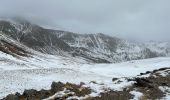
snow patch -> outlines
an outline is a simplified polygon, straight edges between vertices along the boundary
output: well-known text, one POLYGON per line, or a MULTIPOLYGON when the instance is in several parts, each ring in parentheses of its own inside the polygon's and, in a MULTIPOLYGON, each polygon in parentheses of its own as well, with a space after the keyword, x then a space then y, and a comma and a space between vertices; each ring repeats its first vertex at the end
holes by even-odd
POLYGON ((143 95, 143 93, 136 91, 132 91, 130 92, 133 96, 134 94, 134 96, 133 100, 140 100, 140 99, 143 95))

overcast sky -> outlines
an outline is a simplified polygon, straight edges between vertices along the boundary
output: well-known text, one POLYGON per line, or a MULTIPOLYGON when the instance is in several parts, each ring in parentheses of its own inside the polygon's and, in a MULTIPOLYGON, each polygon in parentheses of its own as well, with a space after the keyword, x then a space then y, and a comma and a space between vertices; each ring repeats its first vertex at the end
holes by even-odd
POLYGON ((149 39, 169 39, 170 35, 170 0, 0 0, 0 16, 21 16, 26 18, 34 22, 50 28, 60 29, 74 32, 85 33, 97 33, 99 32, 115 36, 121 37, 149 39))

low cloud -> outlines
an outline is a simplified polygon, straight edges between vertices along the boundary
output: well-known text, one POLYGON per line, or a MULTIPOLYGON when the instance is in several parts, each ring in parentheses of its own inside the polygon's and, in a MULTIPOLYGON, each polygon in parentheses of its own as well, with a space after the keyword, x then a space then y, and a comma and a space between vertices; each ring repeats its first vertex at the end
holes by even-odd
POLYGON ((169 7, 170 1, 168 0, 1 0, 0 7, 0 16, 3 17, 21 16, 37 24, 39 24, 45 27, 66 30, 81 33, 96 33, 101 32, 113 36, 128 38, 143 39, 147 40, 151 39, 168 40, 170 35, 170 27, 169 29, 170 23, 170 5, 169 7))

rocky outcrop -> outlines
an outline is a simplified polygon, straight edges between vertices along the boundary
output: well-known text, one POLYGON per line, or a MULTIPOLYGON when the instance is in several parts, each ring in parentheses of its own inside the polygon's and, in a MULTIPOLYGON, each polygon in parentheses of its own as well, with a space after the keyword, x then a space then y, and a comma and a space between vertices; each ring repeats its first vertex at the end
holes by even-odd
MULTIPOLYGON (((164 91, 161 90, 160 87, 166 87, 170 88, 170 69, 168 66, 167 68, 163 68, 148 72, 145 72, 148 74, 143 75, 139 75, 138 77, 128 78, 130 77, 124 78, 124 79, 129 82, 133 82, 132 85, 130 85, 126 87, 124 87, 120 90, 115 90, 102 87, 106 90, 98 95, 100 96, 92 97, 88 95, 94 92, 93 89, 86 87, 82 86, 86 84, 82 83, 79 84, 81 85, 79 85, 68 83, 65 84, 60 82, 53 82, 51 85, 51 89, 49 90, 45 90, 43 89, 39 91, 33 89, 27 90, 24 91, 23 94, 18 93, 12 94, 10 94, 6 97, 1 100, 40 100, 44 99, 51 100, 65 100, 69 98, 73 98, 70 100, 78 100, 76 99, 80 97, 84 97, 84 98, 80 100, 113 100, 111 99, 125 100, 134 99, 134 94, 130 93, 133 91, 139 92, 143 94, 139 99, 142 100, 155 100, 160 99, 162 100, 165 95, 170 92, 168 89, 164 91)), ((121 78, 113 78, 113 85, 116 80, 116 84, 121 84, 121 78)), ((90 83, 96 84, 98 84, 94 81, 93 81, 90 83)))
POLYGON ((75 96, 73 97, 77 96, 79 97, 87 95, 91 93, 91 89, 90 89, 86 87, 82 87, 81 83, 80 85, 77 85, 68 83, 64 84, 60 82, 53 82, 51 86, 51 89, 49 90, 45 90, 43 89, 39 91, 33 89, 27 90, 24 91, 23 94, 17 93, 8 95, 7 97, 2 99, 3 100, 39 100, 46 99, 50 97, 54 99, 48 99, 51 100, 66 100, 68 97, 75 96), (58 92, 58 96, 57 94, 58 92))
POLYGON ((16 41, 14 41, 11 39, 4 36, 0 35, 0 51, 13 56, 18 57, 29 57, 31 54, 31 52, 27 51, 23 46, 19 45, 18 44, 16 41))

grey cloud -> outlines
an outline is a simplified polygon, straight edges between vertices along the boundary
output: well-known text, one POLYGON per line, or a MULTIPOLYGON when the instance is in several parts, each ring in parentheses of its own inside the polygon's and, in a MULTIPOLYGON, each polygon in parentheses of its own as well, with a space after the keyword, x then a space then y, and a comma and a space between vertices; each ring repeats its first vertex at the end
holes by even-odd
POLYGON ((113 36, 123 37, 127 38, 146 39, 160 39, 164 40, 164 39, 168 40, 170 35, 170 27, 169 29, 170 23, 170 5, 169 7, 170 1, 168 0, 1 0, 0 7, 0 16, 20 16, 24 17, 29 20, 49 28, 62 29, 75 32, 84 33, 94 33, 101 32, 113 36))

